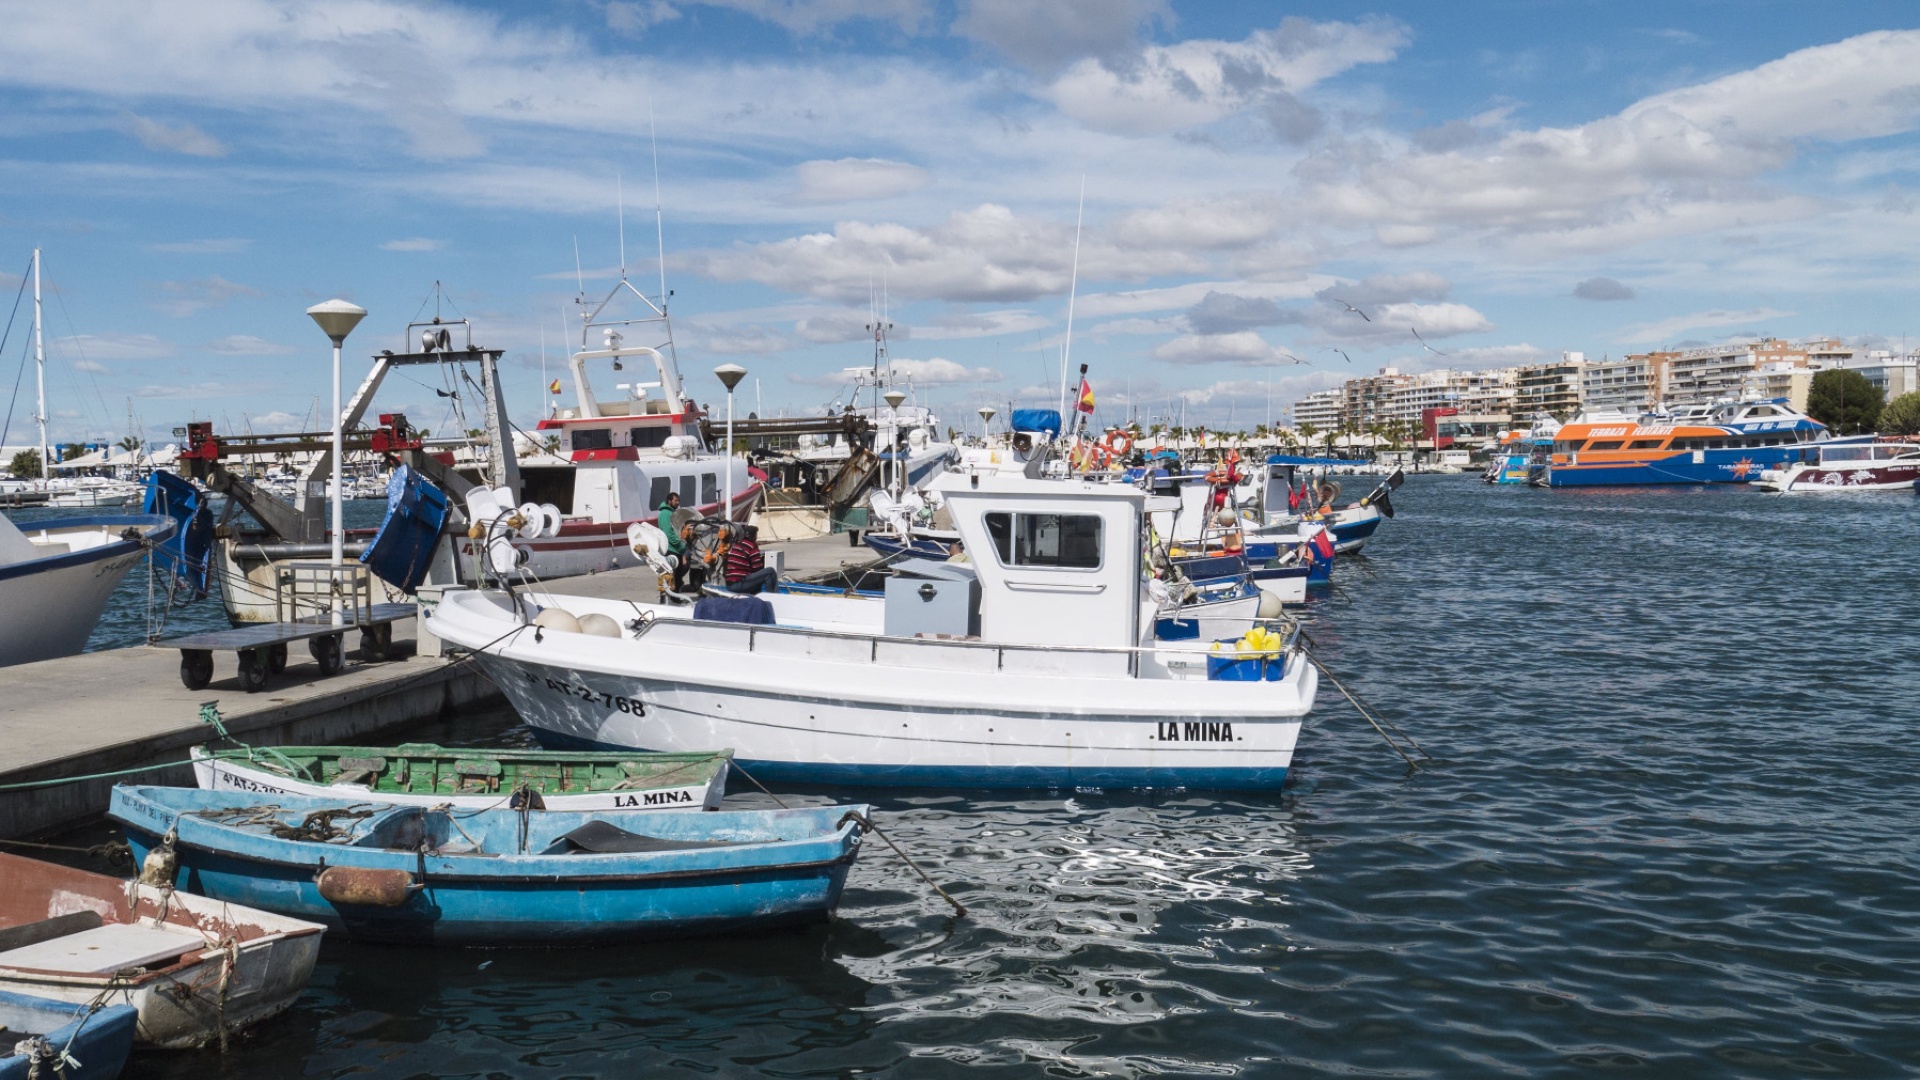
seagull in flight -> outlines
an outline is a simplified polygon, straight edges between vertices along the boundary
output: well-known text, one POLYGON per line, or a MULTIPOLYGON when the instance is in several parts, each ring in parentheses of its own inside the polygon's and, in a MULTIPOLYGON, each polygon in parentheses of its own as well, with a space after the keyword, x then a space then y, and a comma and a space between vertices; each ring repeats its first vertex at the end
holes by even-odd
POLYGON ((1333 351, 1340 354, 1347 363, 1351 364, 1351 357, 1342 350, 1336 347, 1329 347, 1329 351, 1333 351))
POLYGON ((1283 350, 1280 350, 1280 355, 1284 357, 1290 362, 1297 365, 1302 365, 1307 363, 1294 355, 1283 350))
POLYGON ((1333 297, 1327 297, 1327 299, 1340 304, 1349 311, 1360 316, 1365 321, 1371 322, 1370 317, 1363 311, 1359 308, 1343 300, 1333 297))
POLYGON ((1438 356, 1445 356, 1449 355, 1448 353, 1438 350, 1427 344, 1415 328, 1410 328, 1413 335, 1420 344, 1424 350, 1438 356))

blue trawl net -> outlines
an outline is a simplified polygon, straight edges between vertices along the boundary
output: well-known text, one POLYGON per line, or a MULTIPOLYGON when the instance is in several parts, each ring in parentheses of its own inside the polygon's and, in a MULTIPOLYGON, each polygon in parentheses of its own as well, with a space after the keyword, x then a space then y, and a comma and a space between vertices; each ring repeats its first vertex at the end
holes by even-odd
POLYGON ((148 477, 143 504, 145 513, 169 516, 175 520, 176 528, 171 538, 159 546, 157 553, 164 563, 170 564, 181 580, 188 583, 195 598, 203 597, 207 591, 213 532, 211 509, 191 482, 169 472, 156 471, 148 477))
POLYGON ((1058 436, 1062 430, 1061 415, 1057 410, 1047 409, 1016 409, 1012 411, 1011 424, 1014 431, 1043 432, 1058 436))
POLYGON ((393 471, 388 486, 388 511, 378 533, 361 557, 372 573, 407 594, 413 593, 426 576, 448 511, 447 496, 443 491, 404 464, 393 471))

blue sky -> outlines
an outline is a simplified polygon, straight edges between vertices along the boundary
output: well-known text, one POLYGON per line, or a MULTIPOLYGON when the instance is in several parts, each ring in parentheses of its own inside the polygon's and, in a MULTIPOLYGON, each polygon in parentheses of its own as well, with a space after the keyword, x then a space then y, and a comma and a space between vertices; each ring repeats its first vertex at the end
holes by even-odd
MULTIPOLYGON (((372 312, 348 345, 350 383, 441 283, 482 343, 507 348, 511 410, 525 424, 541 411, 541 341, 558 361, 578 242, 589 294, 604 293, 618 269, 617 192, 625 187, 628 268, 644 290, 657 292, 649 113, 657 130, 668 278, 681 364, 698 396, 716 396, 713 365, 743 363, 765 410, 814 411, 841 393, 840 369, 867 362, 870 297, 884 289, 900 361, 955 424, 983 403, 1043 402, 1061 357, 1081 183, 1086 200, 1071 354, 1089 365, 1105 413, 1185 406, 1196 421, 1248 425, 1302 393, 1378 367, 1500 366, 1572 349, 1598 355, 1764 334, 1899 346, 1909 332, 1920 171, 1920 36, 1911 4, 1462 2, 1375 5, 984 0, 567 0, 542 5, 218 0, 172 5, 0 3, 0 283, 10 300, 33 245, 46 249, 50 403, 56 439, 125 435, 128 400, 152 438, 193 416, 264 430, 297 426, 329 391, 327 346, 302 309, 337 294, 372 312)), ((404 381, 381 397, 429 428, 449 425, 444 402, 404 381)), ((30 372, 6 442, 18 444, 32 408, 30 372)), ((10 389, 25 340, 17 325, 0 367, 10 389)))

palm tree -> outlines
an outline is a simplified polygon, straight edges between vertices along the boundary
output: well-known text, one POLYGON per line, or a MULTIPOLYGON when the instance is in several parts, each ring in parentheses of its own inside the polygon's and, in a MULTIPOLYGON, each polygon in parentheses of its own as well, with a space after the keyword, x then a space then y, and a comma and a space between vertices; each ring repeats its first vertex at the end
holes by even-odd
POLYGON ((117 444, 119 448, 130 453, 136 452, 141 449, 143 445, 143 441, 136 436, 130 434, 121 438, 117 444))

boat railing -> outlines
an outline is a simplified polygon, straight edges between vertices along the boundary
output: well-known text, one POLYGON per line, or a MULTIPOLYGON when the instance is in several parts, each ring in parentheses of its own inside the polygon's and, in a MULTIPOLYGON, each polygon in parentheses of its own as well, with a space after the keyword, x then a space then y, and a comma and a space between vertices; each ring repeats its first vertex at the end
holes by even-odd
MULTIPOLYGON (((744 635, 748 652, 764 655, 952 670, 1041 675, 1079 675, 1112 674, 1124 669, 1128 677, 1140 677, 1142 658, 1164 655, 1174 662, 1162 661, 1168 668, 1204 667, 1208 653, 1189 646, 1114 646, 1000 642, 950 637, 897 637, 853 631, 758 625, 675 618, 642 622, 631 636, 639 641, 667 626, 675 628, 667 632, 686 639, 696 648, 703 637, 732 643, 744 635)), ((1280 622, 1283 654, 1295 650, 1301 628, 1296 622, 1280 622)), ((1245 629, 1245 619, 1220 620, 1234 628, 1235 637, 1245 629)))

